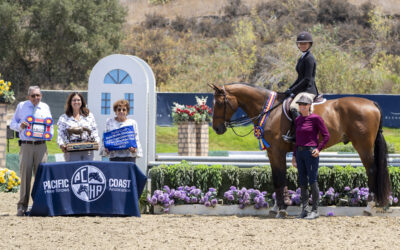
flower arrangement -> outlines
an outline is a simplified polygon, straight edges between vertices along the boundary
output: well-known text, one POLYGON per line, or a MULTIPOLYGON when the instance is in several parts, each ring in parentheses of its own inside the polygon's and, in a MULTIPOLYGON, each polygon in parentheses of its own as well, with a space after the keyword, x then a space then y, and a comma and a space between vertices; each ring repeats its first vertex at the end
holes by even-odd
MULTIPOLYGON (((163 186, 163 190, 156 190, 152 196, 150 195, 147 196, 147 202, 153 206, 158 205, 162 206, 165 213, 168 213, 170 206, 182 204, 203 204, 207 207, 215 207, 218 203, 217 192, 215 188, 209 188, 208 192, 204 193, 199 189, 194 186, 181 186, 176 189, 171 189, 167 186, 163 186)), ((224 204, 231 205, 239 205, 239 208, 244 209, 245 207, 252 206, 256 209, 268 208, 276 198, 275 192, 269 198, 266 191, 260 191, 256 189, 248 189, 244 188, 240 189, 232 185, 229 190, 225 192, 223 198, 224 204)), ((331 186, 325 193, 321 191, 319 197, 321 206, 341 205, 342 206, 366 206, 369 193, 369 189, 364 187, 351 189, 349 187, 345 187, 342 193, 335 192, 335 191, 331 186)), ((291 200, 292 205, 300 205, 301 202, 300 187, 296 191, 288 190, 291 200)), ((390 205, 400 205, 397 197, 389 196, 390 205)), ((333 212, 328 212, 327 216, 334 216, 333 212)), ((309 202, 312 203, 312 197, 310 194, 309 202)))
POLYGON ((20 178, 16 175, 15 171, 10 170, 6 168, 0 168, 0 192, 17 192, 19 188, 20 184, 20 178))
POLYGON ((196 100, 197 104, 193 105, 182 105, 175 102, 174 101, 174 106, 172 108, 172 117, 174 122, 177 123, 181 122, 192 121, 197 123, 206 122, 210 122, 212 119, 212 109, 206 105, 207 99, 207 97, 202 97, 200 98, 196 96, 196 100))
MULTIPOLYGON (((5 81, 2 79, 0 79, 0 102, 11 103, 13 103, 15 100, 14 93, 12 89, 11 91, 11 82, 7 81, 5 81)), ((0 76, 1 78, 1 73, 0 76)))
POLYGON ((267 191, 261 192, 256 189, 247 189, 243 187, 243 188, 239 190, 239 189, 233 186, 231 186, 229 191, 225 192, 224 195, 224 199, 227 205, 228 204, 239 204, 239 208, 243 209, 247 206, 254 205, 254 209, 266 208, 269 206, 268 202, 266 200, 267 191))
POLYGON ((207 207, 215 207, 218 202, 216 189, 210 187, 208 192, 204 194, 202 191, 194 186, 181 186, 176 189, 171 189, 167 186, 163 186, 163 190, 156 190, 152 196, 148 195, 147 200, 151 205, 158 205, 162 206, 165 213, 169 212, 169 207, 175 204, 203 204, 207 207))

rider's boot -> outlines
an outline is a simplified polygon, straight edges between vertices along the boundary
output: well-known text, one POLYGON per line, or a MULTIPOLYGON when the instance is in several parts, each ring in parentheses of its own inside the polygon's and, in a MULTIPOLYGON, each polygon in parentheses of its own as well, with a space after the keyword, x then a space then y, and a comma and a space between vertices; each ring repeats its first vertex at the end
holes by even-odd
POLYGON ((318 209, 319 199, 319 191, 318 182, 314 182, 311 186, 312 202, 312 210, 310 214, 306 217, 304 218, 309 219, 315 219, 319 217, 318 209))
POLYGON ((295 143, 295 133, 294 122, 297 117, 301 115, 300 114, 299 111, 293 108, 289 110, 292 118, 292 122, 291 127, 286 134, 287 135, 282 135, 283 140, 288 143, 295 143))
POLYGON ((302 186, 300 187, 301 191, 301 204, 302 210, 298 218, 304 218, 308 216, 309 212, 309 196, 308 187, 306 186, 302 186))

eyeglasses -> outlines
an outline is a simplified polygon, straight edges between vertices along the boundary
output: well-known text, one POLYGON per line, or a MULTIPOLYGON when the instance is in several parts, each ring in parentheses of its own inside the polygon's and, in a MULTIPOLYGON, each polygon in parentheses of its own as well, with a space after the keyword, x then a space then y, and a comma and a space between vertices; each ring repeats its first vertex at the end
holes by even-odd
POLYGON ((29 96, 32 98, 39 97, 42 95, 40 94, 33 94, 29 96))
POLYGON ((118 108, 117 111, 120 112, 125 112, 128 110, 125 108, 118 108))

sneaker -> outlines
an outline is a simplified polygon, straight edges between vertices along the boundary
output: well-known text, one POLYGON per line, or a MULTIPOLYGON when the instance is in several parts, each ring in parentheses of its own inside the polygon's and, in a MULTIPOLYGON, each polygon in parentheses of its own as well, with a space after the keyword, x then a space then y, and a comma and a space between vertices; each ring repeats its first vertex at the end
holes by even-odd
POLYGON ((305 219, 309 219, 310 220, 318 218, 319 216, 318 212, 314 211, 313 211, 306 217, 305 218, 305 219))
POLYGON ((303 209, 300 214, 297 218, 301 218, 301 219, 305 218, 309 215, 309 211, 306 210, 308 209, 303 209))

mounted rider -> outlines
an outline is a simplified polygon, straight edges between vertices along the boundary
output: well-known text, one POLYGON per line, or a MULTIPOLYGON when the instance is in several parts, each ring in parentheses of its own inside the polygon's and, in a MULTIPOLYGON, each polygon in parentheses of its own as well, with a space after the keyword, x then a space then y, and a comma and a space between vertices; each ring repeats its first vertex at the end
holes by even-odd
MULTIPOLYGON (((298 49, 302 52, 302 56, 299 59, 296 66, 296 70, 298 74, 297 80, 291 85, 289 89, 285 91, 286 97, 294 97, 294 98, 290 106, 290 113, 293 122, 300 115, 299 111, 299 107, 297 103, 298 100, 301 96, 306 95, 313 100, 318 94, 318 92, 315 81, 316 69, 316 61, 310 50, 313 44, 312 35, 308 32, 303 31, 298 34, 296 42, 298 49)), ((282 136, 285 142, 295 142, 295 136, 294 128, 292 123, 291 129, 286 133, 288 134, 282 136)))

